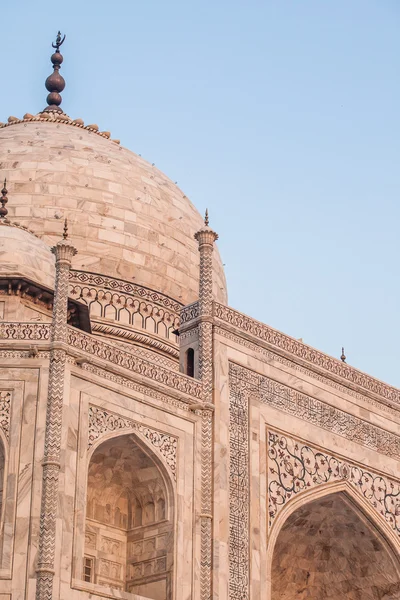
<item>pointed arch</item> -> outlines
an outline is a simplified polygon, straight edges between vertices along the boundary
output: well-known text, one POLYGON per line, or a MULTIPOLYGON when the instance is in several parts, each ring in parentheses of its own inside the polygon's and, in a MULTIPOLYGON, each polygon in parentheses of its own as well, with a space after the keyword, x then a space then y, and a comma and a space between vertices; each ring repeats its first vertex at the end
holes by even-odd
MULTIPOLYGON (((288 501, 286 505, 280 512, 272 525, 268 540, 267 557, 267 598, 275 600, 273 593, 273 564, 279 538, 281 534, 290 522, 295 520, 297 515, 301 521, 302 509, 313 508, 320 502, 329 498, 334 499, 340 498, 369 531, 372 536, 377 539, 384 549, 396 575, 400 591, 400 540, 388 524, 370 504, 346 481, 325 484, 298 494, 288 501)), ((293 547, 297 546, 294 539, 293 547)))
POLYGON ((156 600, 170 600, 172 592, 171 580, 173 571, 174 525, 174 491, 171 475, 161 458, 136 432, 123 431, 100 437, 88 452, 86 526, 86 543, 83 577, 97 585, 111 587, 141 595, 156 600), (161 499, 167 509, 163 512, 158 511, 161 499))

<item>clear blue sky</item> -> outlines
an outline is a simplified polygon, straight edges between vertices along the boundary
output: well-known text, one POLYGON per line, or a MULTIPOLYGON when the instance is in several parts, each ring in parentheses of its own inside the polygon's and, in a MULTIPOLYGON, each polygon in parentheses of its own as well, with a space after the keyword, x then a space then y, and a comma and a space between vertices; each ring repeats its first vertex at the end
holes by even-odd
POLYGON ((231 306, 337 357, 344 344, 349 363, 393 384, 400 385, 399 255, 400 187, 400 0, 204 0, 197 2, 170 0, 66 0, 58 2, 15 0, 2 5, 0 121, 45 107, 44 79, 50 72, 51 42, 59 28, 67 33, 62 72, 67 81, 62 108, 71 116, 97 123, 128 147, 154 163, 183 189, 201 211, 209 207, 212 226, 220 233, 219 245, 225 265, 231 306))

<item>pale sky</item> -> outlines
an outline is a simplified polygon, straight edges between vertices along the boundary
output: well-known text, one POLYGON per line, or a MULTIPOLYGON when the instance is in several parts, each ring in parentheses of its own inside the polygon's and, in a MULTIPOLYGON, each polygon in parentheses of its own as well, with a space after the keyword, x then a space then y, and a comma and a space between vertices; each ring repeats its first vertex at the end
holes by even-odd
POLYGON ((201 212, 208 206, 212 227, 220 234, 219 246, 227 272, 229 305, 338 358, 343 344, 350 364, 392 384, 400 386, 399 256, 400 184, 400 0, 204 0, 200 2, 153 0, 65 0, 61 2, 14 0, 2 5, 0 121, 45 107, 44 79, 51 73, 51 44, 59 28, 67 34, 62 71, 67 83, 62 106, 66 113, 108 130, 126 146, 160 168, 180 186, 201 212))

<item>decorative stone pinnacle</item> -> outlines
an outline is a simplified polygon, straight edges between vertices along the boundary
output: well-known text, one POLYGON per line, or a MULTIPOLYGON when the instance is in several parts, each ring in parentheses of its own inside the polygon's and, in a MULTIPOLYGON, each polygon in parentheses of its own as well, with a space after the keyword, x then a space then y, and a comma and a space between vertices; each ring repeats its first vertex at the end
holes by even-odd
POLYGON ((343 361, 341 362, 346 362, 346 356, 344 352, 344 347, 342 347, 342 353, 340 359, 343 361))
POLYGON ((213 244, 218 238, 218 234, 212 230, 209 226, 209 217, 208 210, 206 208, 204 221, 204 225, 199 231, 195 233, 194 238, 199 242, 199 246, 206 244, 213 244))
POLYGON ((0 211, 0 218, 4 218, 8 214, 8 210, 5 206, 8 201, 7 192, 8 194, 7 186, 7 182, 5 177, 3 187, 1 191, 2 196, 0 200, 1 204, 0 211))
POLYGON ((59 50, 61 45, 64 43, 66 36, 62 36, 60 30, 56 36, 56 41, 51 44, 55 51, 51 57, 51 61, 53 65, 53 72, 46 80, 45 85, 49 93, 47 97, 47 103, 48 105, 43 112, 54 112, 61 113, 63 112, 60 106, 62 99, 60 92, 62 92, 65 87, 65 81, 59 72, 61 65, 63 61, 63 57, 59 50))
POLYGON ((63 232, 63 236, 61 240, 57 244, 51 248, 52 253, 56 255, 56 262, 61 260, 70 262, 73 256, 77 255, 77 251, 68 238, 68 223, 66 218, 64 224, 63 232))

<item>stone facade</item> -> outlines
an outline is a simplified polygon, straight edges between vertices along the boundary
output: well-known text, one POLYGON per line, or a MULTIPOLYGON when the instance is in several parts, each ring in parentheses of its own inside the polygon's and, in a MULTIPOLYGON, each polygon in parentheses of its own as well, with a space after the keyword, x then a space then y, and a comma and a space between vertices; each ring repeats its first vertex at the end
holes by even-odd
POLYGON ((222 267, 215 249, 216 235, 165 177, 94 129, 57 118, 27 117, 0 128, 8 179, 10 221, 0 221, 0 600, 76 600, 114 598, 129 600, 285 600, 400 599, 400 391, 226 306, 222 267), (68 239, 63 239, 57 211, 73 213, 68 239), (144 244, 144 237, 153 228, 159 235, 144 244), (191 239, 187 253, 180 245, 191 239), (56 243, 54 258, 48 243, 56 243))

